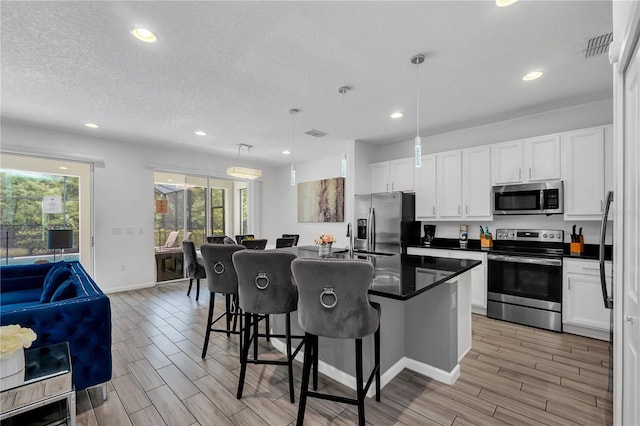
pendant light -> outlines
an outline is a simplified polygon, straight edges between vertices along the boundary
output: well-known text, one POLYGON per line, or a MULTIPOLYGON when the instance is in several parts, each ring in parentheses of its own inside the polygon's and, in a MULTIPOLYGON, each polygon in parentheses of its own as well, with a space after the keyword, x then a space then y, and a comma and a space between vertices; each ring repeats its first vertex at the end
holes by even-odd
POLYGON ((420 100, 419 96, 420 92, 419 75, 419 65, 424 62, 425 56, 422 54, 417 54, 410 59, 411 63, 416 65, 416 102, 417 106, 416 111, 416 135, 414 147, 415 167, 420 168, 422 165, 422 160, 420 130, 420 100))
MULTIPOLYGON (((240 166, 234 166, 227 168, 227 175, 243 179, 249 179, 253 180, 262 176, 262 170, 256 169, 240 166)), ((240 152, 242 148, 246 148, 249 153, 249 159, 250 157, 250 151, 253 146, 251 145, 240 143, 242 144, 238 144, 238 161, 240 164, 240 152)))
POLYGON ((294 131, 294 117, 300 110, 292 108, 288 111, 291 117, 291 160, 292 158, 290 169, 290 185, 295 186, 296 184, 295 158, 294 131))
MULTIPOLYGON (((347 172, 347 162, 346 153, 342 153, 341 158, 341 177, 346 178, 347 172)), ((342 94, 343 107, 346 109, 345 105, 344 96, 347 93, 351 90, 348 86, 342 86, 338 88, 338 93, 342 94)), ((343 132, 343 138, 344 136, 344 132, 343 132)), ((346 117, 346 114, 343 115, 346 117)))

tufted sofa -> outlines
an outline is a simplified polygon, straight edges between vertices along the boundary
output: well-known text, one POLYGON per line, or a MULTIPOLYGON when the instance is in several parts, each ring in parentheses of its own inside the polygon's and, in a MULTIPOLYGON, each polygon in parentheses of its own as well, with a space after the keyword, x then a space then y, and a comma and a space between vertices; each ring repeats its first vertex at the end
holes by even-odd
POLYGON ((72 360, 73 382, 77 391, 111 380, 112 370, 111 345, 111 313, 109 299, 100 289, 78 261, 39 264, 4 266, 0 268, 0 325, 18 324, 32 329, 38 336, 32 348, 68 341, 72 360), (55 288, 51 286, 52 278, 57 281, 55 288), (55 268, 57 275, 53 274, 55 268))

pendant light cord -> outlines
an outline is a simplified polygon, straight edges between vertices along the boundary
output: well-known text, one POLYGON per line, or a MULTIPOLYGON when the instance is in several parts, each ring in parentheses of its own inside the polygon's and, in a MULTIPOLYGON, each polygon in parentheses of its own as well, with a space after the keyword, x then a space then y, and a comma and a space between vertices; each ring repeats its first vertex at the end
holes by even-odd
POLYGON ((420 124, 419 126, 420 120, 420 88, 419 83, 420 85, 419 74, 419 68, 420 64, 416 62, 416 101, 417 105, 416 112, 416 136, 419 137, 420 135, 420 124))

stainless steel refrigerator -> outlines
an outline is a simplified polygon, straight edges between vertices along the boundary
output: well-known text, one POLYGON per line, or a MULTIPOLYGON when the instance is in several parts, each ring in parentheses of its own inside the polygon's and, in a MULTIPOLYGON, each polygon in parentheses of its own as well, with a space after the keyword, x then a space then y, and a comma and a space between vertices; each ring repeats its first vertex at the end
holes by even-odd
POLYGON ((601 285, 604 307, 611 310, 610 315, 610 327, 609 350, 609 391, 612 391, 613 371, 613 288, 613 269, 611 272, 611 277, 612 277, 610 289, 611 293, 608 292, 606 279, 605 262, 606 254, 605 237, 606 237, 610 208, 613 201, 613 191, 608 192, 601 224, 601 232, 599 248, 599 261, 601 285))
POLYGON ((354 243, 355 250, 376 253, 405 253, 408 245, 419 244, 420 238, 420 222, 415 220, 415 193, 392 192, 391 193, 377 194, 356 195, 354 208, 356 228, 354 243))

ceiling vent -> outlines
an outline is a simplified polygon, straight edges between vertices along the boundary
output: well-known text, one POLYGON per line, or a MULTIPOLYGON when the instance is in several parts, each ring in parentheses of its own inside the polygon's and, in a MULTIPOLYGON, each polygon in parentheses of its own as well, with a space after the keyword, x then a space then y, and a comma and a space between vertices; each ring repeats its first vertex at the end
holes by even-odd
POLYGON ((328 134, 322 131, 314 129, 313 129, 306 131, 305 134, 315 137, 323 137, 327 135, 329 135, 328 134))
POLYGON ((603 35, 602 35, 589 39, 585 51, 585 57, 587 58, 597 56, 607 52, 608 46, 612 42, 613 38, 613 33, 608 33, 603 35))

